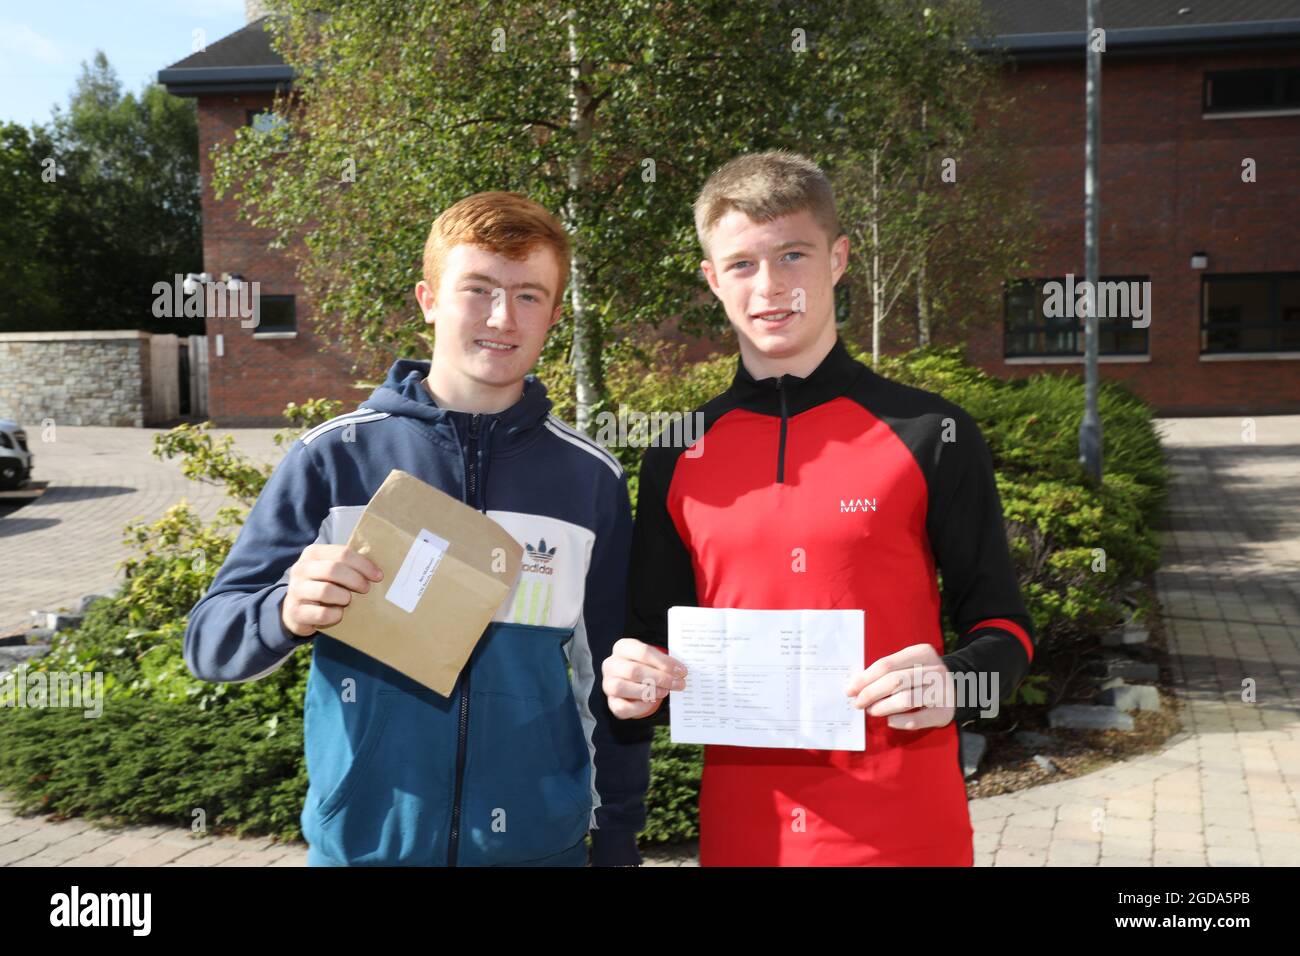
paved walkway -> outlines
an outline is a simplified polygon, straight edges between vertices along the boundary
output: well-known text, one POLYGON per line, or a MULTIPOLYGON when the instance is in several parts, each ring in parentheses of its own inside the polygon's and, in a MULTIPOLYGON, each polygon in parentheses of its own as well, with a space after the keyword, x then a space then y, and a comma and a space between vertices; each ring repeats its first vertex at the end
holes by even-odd
POLYGON ((11 803, 0 802, 0 866, 306 866, 306 846, 295 844, 277 844, 268 839, 245 839, 230 837, 192 836, 187 828, 162 826, 136 826, 121 828, 103 828, 81 819, 55 823, 39 817, 16 817, 11 810, 11 803))
MULTIPOLYGON (((1156 575, 1183 703, 1184 728, 1162 752, 1117 764, 1084 777, 972 802, 977 865, 1300 865, 1300 481, 1300 416, 1258 417, 1254 442, 1242 441, 1242 419, 1180 419, 1161 422, 1174 473, 1163 569, 1156 575), (1242 702, 1242 681, 1253 680, 1254 702, 1242 702)), ((0 799, 0 865, 305 865, 305 847, 230 838, 192 838, 185 828, 137 827, 105 832, 81 821, 49 824, 38 818, 16 819, 0 799)), ((652 856, 659 865, 691 865, 690 853, 652 856)))
POLYGON ((1161 753, 1127 761, 1079 778, 972 802, 977 865, 1300 865, 1300 482, 1300 416, 1257 417, 1255 442, 1243 442, 1241 418, 1177 419, 1160 423, 1174 475, 1162 566, 1156 577, 1178 681, 1184 728, 1161 753), (1255 702, 1242 701, 1242 683, 1254 680, 1255 702))
MULTIPOLYGON (((151 454, 153 438, 163 430, 80 426, 58 426, 51 441, 43 441, 40 427, 28 430, 29 443, 35 455, 34 480, 50 482, 43 495, 0 519, 0 635, 30 624, 31 610, 52 610, 75 602, 84 594, 108 591, 122 578, 116 564, 126 556, 122 543, 124 526, 135 517, 153 521, 184 497, 207 519, 227 500, 221 488, 192 481, 181 474, 179 460, 161 461, 151 454)), ((279 453, 271 439, 275 429, 242 429, 216 432, 235 435, 239 448, 261 461, 277 461, 279 453)))

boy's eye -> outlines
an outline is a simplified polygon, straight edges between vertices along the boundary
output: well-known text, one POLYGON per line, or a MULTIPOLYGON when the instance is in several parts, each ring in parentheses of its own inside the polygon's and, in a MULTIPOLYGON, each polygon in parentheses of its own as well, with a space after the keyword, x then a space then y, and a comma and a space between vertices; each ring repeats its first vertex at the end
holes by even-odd
POLYGON ((531 302, 535 302, 539 301, 535 295, 531 294, 525 294, 521 297, 531 302))
MULTIPOLYGON (((749 260, 736 260, 727 267, 730 270, 749 267, 753 263, 749 260)), ((790 251, 782 258, 795 257, 805 258, 805 253, 795 251, 790 251)))

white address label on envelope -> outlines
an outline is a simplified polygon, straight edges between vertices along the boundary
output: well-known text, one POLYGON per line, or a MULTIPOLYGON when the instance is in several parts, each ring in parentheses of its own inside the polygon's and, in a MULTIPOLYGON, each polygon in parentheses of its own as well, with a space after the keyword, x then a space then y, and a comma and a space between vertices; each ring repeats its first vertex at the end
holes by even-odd
POLYGON ((412 613, 443 556, 449 548, 449 541, 425 529, 421 529, 418 536, 409 549, 396 576, 385 594, 385 599, 408 613, 412 613))

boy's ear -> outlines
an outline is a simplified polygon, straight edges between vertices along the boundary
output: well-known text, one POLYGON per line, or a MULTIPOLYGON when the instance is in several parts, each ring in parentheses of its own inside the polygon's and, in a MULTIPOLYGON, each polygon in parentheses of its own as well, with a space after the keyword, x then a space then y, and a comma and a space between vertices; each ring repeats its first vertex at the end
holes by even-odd
POLYGON ((436 295, 427 282, 420 280, 415 287, 415 296, 425 319, 426 323, 430 324, 434 323, 432 312, 436 303, 436 295))
POLYGON ((711 260, 707 259, 701 260, 700 265, 701 270, 712 291, 717 295, 719 294, 719 289, 711 260))
POLYGON ((833 282, 837 282, 847 267, 849 240, 847 235, 841 234, 831 246, 831 257, 833 277, 833 282))

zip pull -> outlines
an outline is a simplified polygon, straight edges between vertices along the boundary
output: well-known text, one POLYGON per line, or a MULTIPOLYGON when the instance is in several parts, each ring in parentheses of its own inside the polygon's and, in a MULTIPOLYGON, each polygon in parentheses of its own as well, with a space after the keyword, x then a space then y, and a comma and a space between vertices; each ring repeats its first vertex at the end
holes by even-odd
MULTIPOLYGON (((479 458, 480 482, 485 497, 487 484, 487 472, 490 461, 492 436, 500 419, 494 417, 490 419, 482 435, 478 450, 479 458)), ((484 496, 483 505, 483 510, 486 511, 486 501, 484 496)))
POLYGON ((478 497, 479 475, 481 464, 481 455, 478 437, 480 413, 471 413, 465 452, 466 462, 466 491, 465 500, 471 507, 478 508, 478 497))

